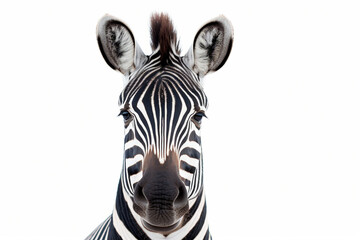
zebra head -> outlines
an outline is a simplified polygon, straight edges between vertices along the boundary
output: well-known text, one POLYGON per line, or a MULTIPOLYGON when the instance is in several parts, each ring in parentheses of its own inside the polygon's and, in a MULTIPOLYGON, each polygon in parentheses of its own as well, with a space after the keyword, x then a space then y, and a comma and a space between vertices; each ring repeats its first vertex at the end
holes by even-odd
POLYGON ((119 71, 125 75, 125 86, 119 98, 120 112, 124 120, 125 130, 124 158, 120 184, 126 193, 131 211, 138 216, 145 228, 154 232, 161 232, 165 234, 173 231, 185 224, 188 211, 202 192, 203 183, 202 170, 202 153, 200 135, 201 120, 204 116, 208 105, 207 98, 202 88, 201 81, 206 74, 220 69, 226 61, 231 50, 233 35, 232 25, 225 17, 221 16, 205 24, 196 34, 191 48, 184 56, 180 55, 176 33, 168 16, 163 14, 154 14, 151 19, 151 45, 153 51, 151 55, 145 55, 135 40, 131 30, 122 22, 108 15, 104 16, 100 21, 97 28, 97 36, 100 49, 105 60, 111 68, 119 71))

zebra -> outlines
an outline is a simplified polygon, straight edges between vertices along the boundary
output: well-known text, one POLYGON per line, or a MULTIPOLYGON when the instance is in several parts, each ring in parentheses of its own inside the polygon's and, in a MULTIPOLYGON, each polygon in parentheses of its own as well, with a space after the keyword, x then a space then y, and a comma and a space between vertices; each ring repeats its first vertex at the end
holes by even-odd
POLYGON ((221 68, 228 59, 232 47, 233 37, 233 28, 229 20, 223 16, 219 16, 202 26, 195 36, 193 44, 185 55, 181 57, 177 34, 168 15, 163 13, 152 14, 150 27, 152 55, 145 55, 136 41, 129 27, 119 20, 107 14, 97 24, 97 39, 100 50, 105 60, 110 67, 122 73, 125 77, 123 90, 119 98, 120 116, 123 117, 125 130, 124 141, 124 158, 113 213, 89 235, 85 240, 123 239, 127 240, 142 239, 211 239, 206 212, 206 203, 203 185, 203 164, 200 132, 202 119, 208 106, 208 101, 202 86, 202 80, 205 75, 221 68))

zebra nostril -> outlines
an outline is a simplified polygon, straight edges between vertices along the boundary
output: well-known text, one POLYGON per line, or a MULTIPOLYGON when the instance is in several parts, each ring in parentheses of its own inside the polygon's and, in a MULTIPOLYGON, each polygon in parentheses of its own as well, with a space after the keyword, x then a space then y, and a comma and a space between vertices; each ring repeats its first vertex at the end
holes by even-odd
POLYGON ((144 193, 144 188, 137 184, 136 188, 135 186, 134 199, 135 203, 140 207, 144 209, 148 205, 148 201, 144 193))
POLYGON ((174 202, 174 205, 175 209, 180 209, 187 208, 183 210, 187 210, 188 202, 188 198, 186 188, 184 184, 181 184, 179 188, 178 189, 178 194, 174 202))

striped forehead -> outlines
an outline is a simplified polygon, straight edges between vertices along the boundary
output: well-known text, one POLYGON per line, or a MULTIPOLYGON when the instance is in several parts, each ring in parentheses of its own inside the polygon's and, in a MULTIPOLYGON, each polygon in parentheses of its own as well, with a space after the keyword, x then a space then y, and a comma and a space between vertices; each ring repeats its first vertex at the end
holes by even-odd
POLYGON ((131 76, 129 82, 124 89, 119 98, 119 105, 122 106, 126 105, 136 109, 139 104, 142 105, 156 107, 161 106, 169 109, 181 107, 185 107, 189 109, 204 110, 207 108, 208 104, 207 98, 202 88, 196 75, 193 75, 189 70, 176 68, 175 66, 167 66, 165 67, 145 68, 145 70, 136 72, 135 76, 131 76))

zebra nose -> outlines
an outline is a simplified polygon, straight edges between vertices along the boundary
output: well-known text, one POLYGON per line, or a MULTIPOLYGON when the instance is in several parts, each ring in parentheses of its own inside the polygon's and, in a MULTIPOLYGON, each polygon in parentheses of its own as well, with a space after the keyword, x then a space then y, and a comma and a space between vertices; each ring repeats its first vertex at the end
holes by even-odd
POLYGON ((144 226, 149 230, 152 231, 168 232, 174 229, 179 225, 182 218, 189 209, 188 205, 186 189, 182 186, 169 188, 158 191, 154 191, 154 188, 151 186, 146 186, 142 187, 138 185, 135 190, 134 201, 134 210, 142 217, 144 226))
POLYGON ((167 179, 160 180, 156 182, 150 180, 143 176, 143 179, 136 185, 134 195, 134 201, 136 205, 140 208, 141 215, 145 215, 146 210, 155 208, 160 209, 166 211, 178 211, 186 207, 188 203, 186 187, 180 180, 174 183, 170 183, 167 179))
POLYGON ((174 228, 178 225, 181 219, 189 209, 186 187, 177 175, 178 182, 173 180, 175 179, 168 176, 165 179, 165 176, 161 174, 157 174, 157 177, 153 176, 150 178, 145 174, 135 187, 133 208, 143 219, 145 227, 150 230, 163 231, 174 228))

